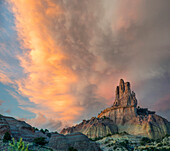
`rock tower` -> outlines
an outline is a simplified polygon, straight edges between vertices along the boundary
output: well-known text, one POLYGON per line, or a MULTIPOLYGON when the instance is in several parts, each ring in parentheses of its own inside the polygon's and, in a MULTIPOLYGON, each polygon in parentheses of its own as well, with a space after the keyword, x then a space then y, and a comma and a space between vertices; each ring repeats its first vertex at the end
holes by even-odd
POLYGON ((136 107, 137 105, 137 100, 135 96, 135 93, 132 91, 131 93, 130 83, 128 82, 125 83, 123 79, 120 79, 120 81, 119 86, 116 87, 115 96, 115 100, 113 106, 118 107, 125 107, 132 106, 136 107))
POLYGON ((91 138, 102 137, 106 136, 109 134, 119 133, 124 132, 128 133, 132 135, 138 135, 155 139, 161 138, 165 136, 166 134, 170 134, 170 122, 168 121, 164 118, 160 116, 155 114, 155 111, 149 111, 148 108, 143 108, 137 107, 137 100, 134 92, 132 90, 131 92, 130 84, 129 82, 125 82, 123 81, 125 80, 121 79, 120 80, 119 86, 116 87, 115 96, 115 100, 112 106, 105 109, 98 114, 97 118, 92 118, 77 125, 69 128, 64 129, 60 132, 63 134, 67 134, 75 132, 81 132, 91 138))

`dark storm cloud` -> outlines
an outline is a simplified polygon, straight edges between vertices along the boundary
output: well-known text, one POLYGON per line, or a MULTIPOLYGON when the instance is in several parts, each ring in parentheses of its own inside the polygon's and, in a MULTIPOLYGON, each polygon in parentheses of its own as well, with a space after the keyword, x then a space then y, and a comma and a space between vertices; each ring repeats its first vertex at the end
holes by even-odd
MULTIPOLYGON (((81 3, 73 2, 75 3, 69 3, 65 6, 67 14, 65 22, 67 26, 67 30, 60 32, 62 36, 64 32, 66 37, 60 39, 65 45, 65 51, 71 56, 68 64, 73 68, 73 71, 77 73, 82 79, 78 85, 82 82, 84 86, 80 89, 78 89, 76 93, 83 92, 81 96, 81 101, 88 106, 92 101, 100 100, 99 94, 97 95, 96 91, 91 90, 91 83, 90 78, 94 76, 97 79, 101 79, 96 83, 92 83, 96 90, 101 86, 99 81, 105 81, 108 71, 110 76, 112 76, 118 80, 117 78, 122 76, 136 85, 137 93, 139 93, 139 99, 142 105, 147 106, 148 99, 150 99, 148 106, 152 108, 152 103, 154 103, 155 99, 159 99, 163 95, 169 94, 170 85, 167 83, 170 83, 170 22, 170 3, 168 0, 162 1, 158 0, 154 1, 144 1, 132 2, 128 1, 123 1, 115 2, 118 8, 111 8, 113 12, 116 11, 118 15, 116 20, 113 15, 107 20, 102 18, 107 18, 108 12, 107 8, 104 9, 102 3, 93 1, 93 2, 88 1, 81 3), (122 9, 127 4, 125 3, 132 5, 128 9, 127 5, 122 12, 122 9), (119 24, 119 17, 123 19, 123 23, 119 24), (96 70, 96 63, 100 66, 98 70, 96 70), (133 5, 135 5, 136 9, 130 10, 133 5), (151 89, 149 88, 156 85, 155 90, 151 89), (118 28, 112 28, 116 23, 118 28), (102 63, 98 58, 102 58, 102 63), (90 90, 90 94, 86 89, 86 88, 90 90), (145 85, 141 83, 149 83, 145 85), (95 98, 90 95, 92 93, 95 98), (103 68, 103 63, 106 66, 103 68), (141 93, 137 90, 140 89, 141 93), (155 95, 155 91, 158 93, 155 95), (143 96, 140 95, 142 92, 143 96), (157 84, 155 84, 157 80, 157 84)), ((111 3, 109 0, 103 3, 111 3)), ((98 103, 94 103, 94 105, 98 103)))

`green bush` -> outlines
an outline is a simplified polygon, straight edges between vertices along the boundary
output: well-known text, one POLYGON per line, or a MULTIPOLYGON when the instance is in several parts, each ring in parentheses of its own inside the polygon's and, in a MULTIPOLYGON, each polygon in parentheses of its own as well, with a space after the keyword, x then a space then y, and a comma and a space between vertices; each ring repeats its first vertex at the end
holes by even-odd
POLYGON ((69 147, 69 151, 78 151, 78 150, 72 147, 69 147))
POLYGON ((12 141, 11 140, 12 138, 9 132, 7 132, 4 134, 3 141, 4 142, 12 141))
POLYGON ((42 146, 48 143, 45 139, 47 138, 44 137, 39 137, 35 138, 33 142, 37 145, 41 145, 42 146))
POLYGON ((14 138, 13 137, 13 142, 8 144, 11 146, 8 148, 8 151, 29 151, 28 148, 29 145, 25 146, 24 142, 23 142, 21 137, 20 140, 17 142, 16 143, 14 138))

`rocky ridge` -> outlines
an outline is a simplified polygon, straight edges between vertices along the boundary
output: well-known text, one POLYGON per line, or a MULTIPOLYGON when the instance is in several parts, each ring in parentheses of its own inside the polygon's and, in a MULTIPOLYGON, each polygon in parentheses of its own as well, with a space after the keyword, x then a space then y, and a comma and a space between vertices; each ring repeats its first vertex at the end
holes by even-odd
MULTIPOLYGON (((137 107, 137 101, 135 93, 131 90, 129 81, 125 83, 123 79, 121 79, 119 84, 120 85, 116 87, 115 96, 115 100, 112 106, 102 111, 94 121, 92 120, 84 122, 72 127, 64 129, 60 132, 63 134, 67 134, 75 132, 81 132, 91 138, 100 137, 106 136, 106 135, 110 134, 110 131, 106 131, 107 127, 111 128, 112 126, 117 129, 119 133, 124 132, 126 132, 133 135, 139 135, 145 137, 153 138, 155 139, 160 138, 166 135, 166 134, 170 134, 170 123, 164 118, 160 116, 156 115, 154 111, 150 111, 146 108, 143 108, 137 107), (100 121, 102 119, 106 119, 108 118, 110 120, 109 125, 105 121, 101 130, 98 130, 99 124, 96 124, 96 121, 100 121), (92 125, 93 129, 90 128, 92 125), (93 134, 94 135, 89 135, 89 134, 93 134)), ((112 131, 113 135, 117 131, 112 131)))
POLYGON ((2 139, 5 133, 8 132, 12 135, 11 136, 18 140, 21 136, 23 139, 23 140, 27 141, 31 141, 36 137, 37 137, 32 126, 23 121, 16 120, 15 118, 6 116, 0 115, 0 139, 2 139))
POLYGON ((50 139, 48 146, 53 148, 57 150, 58 151, 68 151, 69 148, 76 149, 79 151, 100 151, 100 149, 98 145, 94 142, 90 140, 89 139, 86 135, 84 135, 81 133, 77 132, 77 133, 68 134, 68 135, 57 134, 53 134, 50 139))
POLYGON ((68 151, 72 146, 72 149, 76 149, 80 151, 100 151, 100 149, 98 145, 93 141, 92 141, 85 135, 81 133, 74 133, 66 135, 59 134, 55 132, 47 133, 43 134, 41 131, 37 130, 36 130, 30 125, 23 121, 18 120, 12 117, 11 117, 0 115, 0 150, 5 150, 7 151, 9 147, 8 143, 3 143, 3 138, 6 132, 9 132, 12 137, 16 139, 14 140, 20 140, 18 139, 23 138, 24 142, 27 144, 29 144, 29 150, 35 151, 39 150, 40 151, 48 151, 52 150, 63 151, 68 151), (35 146, 35 144, 33 142, 35 138, 41 138, 39 137, 44 137, 47 142, 48 143, 44 146, 35 146), (46 135, 49 134, 51 135, 46 135))
POLYGON ((102 117, 104 118, 99 118, 93 117, 89 120, 84 120, 79 124, 75 126, 67 128, 66 130, 65 128, 59 133, 64 134, 68 134, 76 132, 80 132, 86 135, 90 138, 102 137, 109 134, 113 134, 118 132, 118 128, 113 122, 113 121, 108 118, 102 117))

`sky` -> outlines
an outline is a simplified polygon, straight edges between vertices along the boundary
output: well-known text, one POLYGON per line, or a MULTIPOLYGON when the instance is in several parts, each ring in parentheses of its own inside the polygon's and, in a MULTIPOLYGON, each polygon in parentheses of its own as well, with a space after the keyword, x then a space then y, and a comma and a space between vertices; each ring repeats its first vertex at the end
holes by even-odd
POLYGON ((56 130, 59 131, 63 128, 78 123, 84 119, 88 119, 100 113, 103 109, 112 105, 115 97, 115 88, 118 84, 121 78, 131 83, 131 88, 135 91, 139 105, 156 111, 156 113, 170 120, 170 14, 170 1, 168 0, 98 0, 88 0, 84 1, 74 0, 41 0, 37 1, 33 0, 0 0, 0 114, 14 117, 18 119, 23 120, 36 127, 41 128, 47 128, 52 131, 56 130))

